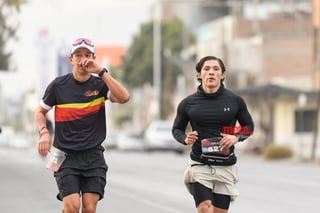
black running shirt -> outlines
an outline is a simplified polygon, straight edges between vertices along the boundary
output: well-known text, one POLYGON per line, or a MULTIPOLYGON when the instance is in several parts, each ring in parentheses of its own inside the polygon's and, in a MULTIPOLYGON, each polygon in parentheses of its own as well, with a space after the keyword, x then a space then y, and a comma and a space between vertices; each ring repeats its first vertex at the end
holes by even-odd
MULTIPOLYGON (((200 85, 195 93, 182 100, 178 106, 177 111, 172 130, 174 138, 180 143, 185 144, 184 140, 186 136, 186 129, 189 123, 191 124, 192 131, 198 131, 198 139, 192 146, 192 156, 195 156, 200 159, 201 154, 201 139, 221 136, 220 134, 230 127, 235 127, 237 121, 239 122, 240 126, 246 130, 246 134, 242 134, 240 138, 245 139, 252 134, 254 127, 253 121, 242 98, 231 91, 226 89, 223 84, 216 93, 210 94, 205 93, 200 85)), ((231 147, 231 152, 234 152, 234 147, 231 147)))
POLYGON ((85 82, 80 82, 74 79, 72 72, 66 75, 58 77, 49 84, 47 88, 40 104, 44 108, 48 110, 54 108, 55 129, 54 146, 63 150, 78 151, 99 147, 104 140, 106 135, 105 101, 106 101, 109 90, 101 78, 92 76, 85 82))

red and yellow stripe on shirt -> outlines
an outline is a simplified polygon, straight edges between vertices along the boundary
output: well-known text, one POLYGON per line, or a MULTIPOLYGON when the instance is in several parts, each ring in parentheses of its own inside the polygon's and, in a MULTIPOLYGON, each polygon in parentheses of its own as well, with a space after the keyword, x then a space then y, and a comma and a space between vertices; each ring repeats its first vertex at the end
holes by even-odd
POLYGON ((105 107, 105 97, 100 97, 90 102, 84 103, 73 103, 56 105, 55 108, 55 121, 58 122, 63 122, 77 120, 88 116, 96 113, 101 109, 99 108, 105 107))

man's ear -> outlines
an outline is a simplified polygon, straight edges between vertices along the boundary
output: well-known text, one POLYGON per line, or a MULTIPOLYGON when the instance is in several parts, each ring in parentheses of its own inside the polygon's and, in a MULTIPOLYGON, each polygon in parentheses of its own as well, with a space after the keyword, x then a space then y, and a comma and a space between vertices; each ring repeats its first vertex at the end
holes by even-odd
POLYGON ((68 58, 70 63, 72 63, 72 56, 71 54, 68 58))
POLYGON ((222 77, 223 75, 222 80, 225 80, 227 73, 226 75, 226 71, 222 73, 224 74, 222 75, 222 77))
POLYGON ((201 74, 202 73, 198 72, 196 74, 197 79, 201 79, 201 74))

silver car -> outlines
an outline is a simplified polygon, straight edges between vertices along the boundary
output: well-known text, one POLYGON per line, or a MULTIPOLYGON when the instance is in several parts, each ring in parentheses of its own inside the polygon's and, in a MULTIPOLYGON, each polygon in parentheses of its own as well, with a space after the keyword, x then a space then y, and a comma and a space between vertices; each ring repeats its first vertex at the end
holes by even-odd
POLYGON ((172 123, 167 121, 159 120, 155 121, 153 121, 146 129, 143 137, 144 147, 146 151, 165 150, 169 150, 174 151, 178 153, 183 153, 185 146, 181 144, 176 141, 175 140, 172 135, 172 123))

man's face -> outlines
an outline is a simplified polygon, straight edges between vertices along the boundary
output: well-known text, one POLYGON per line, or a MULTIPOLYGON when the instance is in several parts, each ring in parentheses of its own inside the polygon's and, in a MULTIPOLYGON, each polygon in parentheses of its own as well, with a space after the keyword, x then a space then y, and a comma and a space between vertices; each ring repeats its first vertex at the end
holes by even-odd
POLYGON ((75 69, 84 71, 84 67, 82 65, 82 61, 85 59, 94 59, 94 54, 87 49, 85 48, 78 48, 69 58, 71 63, 75 69))
POLYGON ((205 90, 208 89, 216 89, 220 87, 221 81, 221 80, 225 78, 225 72, 223 73, 219 63, 218 60, 209 60, 205 62, 202 68, 200 73, 197 73, 197 77, 201 79, 202 81, 202 85, 205 90))

